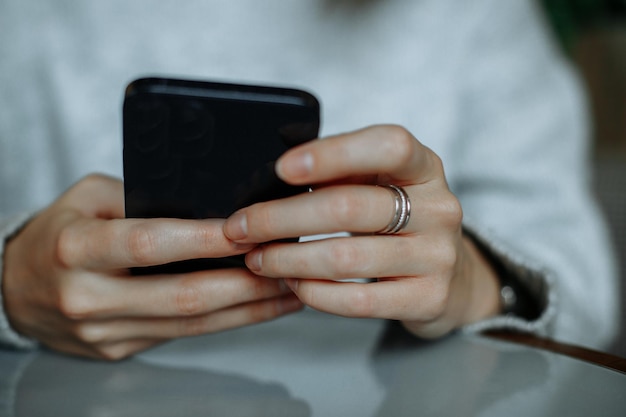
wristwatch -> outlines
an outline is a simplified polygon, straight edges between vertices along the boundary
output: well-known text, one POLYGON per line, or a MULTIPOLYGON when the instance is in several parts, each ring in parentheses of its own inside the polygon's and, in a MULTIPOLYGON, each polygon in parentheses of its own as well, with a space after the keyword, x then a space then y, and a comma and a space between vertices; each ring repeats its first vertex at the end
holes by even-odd
POLYGON ((510 271, 505 268, 500 261, 492 258, 494 268, 497 274, 500 286, 499 290, 501 310, 502 315, 514 316, 530 320, 536 320, 541 314, 542 309, 538 301, 527 287, 510 271))
POLYGON ((502 314, 507 315, 515 314, 514 313, 517 307, 517 295, 514 289, 509 285, 502 285, 500 288, 500 300, 501 310, 502 314))
POLYGON ((499 284, 500 308, 500 315, 513 316, 528 320, 534 320, 540 317, 543 310, 542 303, 540 299, 532 293, 530 289, 522 280, 514 265, 507 265, 505 261, 506 258, 498 255, 485 243, 468 230, 465 231, 466 236, 470 237, 475 245, 492 267, 497 277, 499 284))

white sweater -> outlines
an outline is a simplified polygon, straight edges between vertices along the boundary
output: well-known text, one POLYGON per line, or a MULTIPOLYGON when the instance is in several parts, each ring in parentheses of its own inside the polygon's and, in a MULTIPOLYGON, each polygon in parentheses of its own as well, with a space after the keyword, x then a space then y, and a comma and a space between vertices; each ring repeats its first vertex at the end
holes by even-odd
MULTIPOLYGON (((576 78, 554 45, 533 0, 299 0, 132 0, 8 0, 0 8, 0 243, 21 226, 27 214, 50 203, 58 194, 87 173, 95 171, 121 176, 121 102, 124 85, 134 78, 152 74, 304 87, 321 97, 324 135, 381 123, 401 123, 443 158, 449 185, 463 205, 466 227, 487 243, 517 277, 548 303, 541 317, 534 323, 511 317, 497 317, 469 327, 468 331, 504 326, 518 328, 593 347, 605 345, 616 330, 616 280, 605 230, 588 190, 587 121, 585 104, 576 78)), ((0 310, 0 341, 15 348, 33 345, 15 333, 0 310)))

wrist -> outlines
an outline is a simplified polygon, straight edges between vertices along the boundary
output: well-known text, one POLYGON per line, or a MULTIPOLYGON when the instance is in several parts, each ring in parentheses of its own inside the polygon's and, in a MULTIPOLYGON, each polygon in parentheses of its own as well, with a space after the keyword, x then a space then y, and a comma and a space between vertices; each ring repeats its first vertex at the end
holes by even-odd
POLYGON ((500 287, 500 281, 498 277, 498 270, 490 261, 471 238, 463 236, 463 244, 465 256, 464 278, 462 281, 467 282, 466 295, 468 301, 461 325, 467 325, 500 314, 502 307, 502 303, 500 287))
POLYGON ((502 260, 479 241, 469 236, 464 239, 478 256, 482 265, 488 269, 491 276, 490 280, 496 292, 490 291, 489 297, 496 301, 496 307, 486 318, 490 316, 501 315, 509 315, 518 317, 529 320, 534 320, 540 316, 542 309, 539 303, 528 288, 509 268, 507 268, 502 260))

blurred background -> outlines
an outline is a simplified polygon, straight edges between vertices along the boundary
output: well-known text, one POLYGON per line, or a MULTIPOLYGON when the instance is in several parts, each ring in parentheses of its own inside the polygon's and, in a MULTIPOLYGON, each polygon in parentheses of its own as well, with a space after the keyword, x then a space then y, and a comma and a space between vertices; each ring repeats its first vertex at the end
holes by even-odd
POLYGON ((564 51, 579 69, 587 88, 593 120, 594 172, 594 184, 597 196, 609 222, 620 265, 622 310, 621 336, 609 352, 626 358, 626 0, 538 0, 543 4, 547 16, 564 51))

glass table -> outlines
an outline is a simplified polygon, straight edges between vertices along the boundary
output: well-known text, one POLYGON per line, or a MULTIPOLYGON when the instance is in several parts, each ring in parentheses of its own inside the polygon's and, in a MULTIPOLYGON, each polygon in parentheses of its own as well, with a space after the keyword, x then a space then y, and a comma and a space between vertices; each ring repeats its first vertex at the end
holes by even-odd
POLYGON ((336 416, 550 416, 626 415, 626 374, 557 353, 478 335, 457 334, 435 342, 419 341, 405 333, 398 324, 379 320, 340 318, 309 310, 271 322, 217 334, 174 341, 121 362, 109 363, 71 357, 44 350, 30 353, 0 351, 0 415, 10 417, 64 417, 255 416, 325 417, 336 416))

